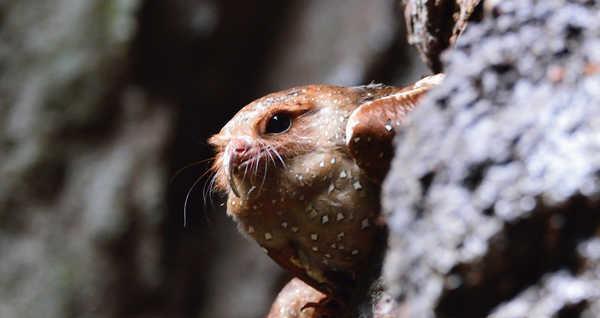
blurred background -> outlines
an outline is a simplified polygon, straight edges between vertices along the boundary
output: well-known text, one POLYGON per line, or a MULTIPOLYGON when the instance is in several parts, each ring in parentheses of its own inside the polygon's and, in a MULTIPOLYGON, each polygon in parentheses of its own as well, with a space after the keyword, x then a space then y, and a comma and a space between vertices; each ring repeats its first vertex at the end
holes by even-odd
POLYGON ((211 151, 206 142, 240 107, 269 92, 292 86, 313 83, 356 85, 378 82, 395 85, 405 85, 429 73, 404 38, 404 23, 398 0, 325 0, 299 1, 169 0, 0 0, 0 317, 264 317, 276 293, 288 279, 255 244, 241 237, 222 209, 223 197, 204 200, 205 178, 192 187, 209 165, 211 151), (188 192, 187 223, 184 228, 184 204, 188 192))

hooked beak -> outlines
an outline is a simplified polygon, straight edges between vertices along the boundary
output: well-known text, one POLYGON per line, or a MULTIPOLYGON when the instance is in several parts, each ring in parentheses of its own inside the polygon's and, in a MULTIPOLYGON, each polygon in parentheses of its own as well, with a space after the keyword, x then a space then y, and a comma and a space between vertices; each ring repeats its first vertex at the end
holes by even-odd
POLYGON ((232 157, 228 149, 225 154, 224 167, 227 174, 227 178, 231 191, 231 193, 232 191, 237 198, 241 197, 238 190, 235 180, 234 175, 234 171, 235 167, 231 164, 231 161, 232 157))

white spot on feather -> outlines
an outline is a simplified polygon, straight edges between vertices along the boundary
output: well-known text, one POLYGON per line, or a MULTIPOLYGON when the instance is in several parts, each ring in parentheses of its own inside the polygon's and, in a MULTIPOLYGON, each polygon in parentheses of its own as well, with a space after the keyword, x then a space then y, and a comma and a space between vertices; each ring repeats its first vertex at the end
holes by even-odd
POLYGON ((385 124, 385 128, 388 132, 392 131, 393 128, 391 122, 389 121, 385 124))

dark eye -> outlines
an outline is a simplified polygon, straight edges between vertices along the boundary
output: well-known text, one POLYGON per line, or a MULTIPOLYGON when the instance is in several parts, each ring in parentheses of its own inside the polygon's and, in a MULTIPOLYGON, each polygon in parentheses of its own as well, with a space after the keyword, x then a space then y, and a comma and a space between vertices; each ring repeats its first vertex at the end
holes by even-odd
POLYGON ((279 113, 272 116, 267 123, 266 128, 266 133, 274 134, 278 133, 282 133, 286 131, 290 128, 292 124, 292 120, 290 115, 283 113, 279 113))

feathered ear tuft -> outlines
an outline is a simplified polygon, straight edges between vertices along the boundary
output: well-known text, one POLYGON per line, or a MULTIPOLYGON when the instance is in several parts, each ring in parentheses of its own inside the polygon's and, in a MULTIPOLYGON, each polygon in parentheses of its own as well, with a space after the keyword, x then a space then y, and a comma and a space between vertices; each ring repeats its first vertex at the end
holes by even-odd
MULTIPOLYGON (((437 74, 425 78, 406 88, 372 87, 362 87, 367 90, 372 89, 377 90, 378 94, 375 98, 367 100, 354 110, 348 120, 346 128, 346 143, 357 164, 376 182, 381 182, 389 169, 390 162, 393 155, 393 147, 392 142, 396 131, 406 116, 417 104, 421 98, 432 88, 440 84, 444 78, 444 74, 437 74)), ((369 96, 374 95, 370 92, 369 96)))

